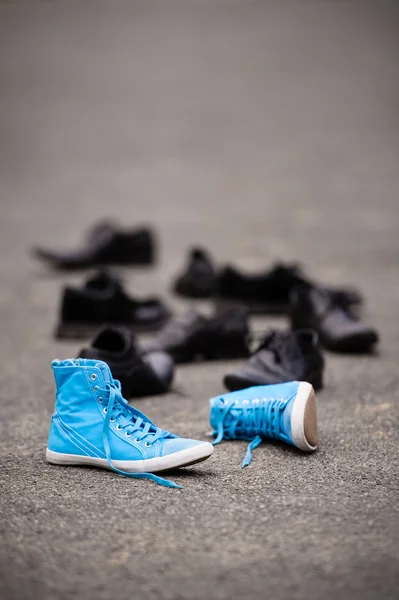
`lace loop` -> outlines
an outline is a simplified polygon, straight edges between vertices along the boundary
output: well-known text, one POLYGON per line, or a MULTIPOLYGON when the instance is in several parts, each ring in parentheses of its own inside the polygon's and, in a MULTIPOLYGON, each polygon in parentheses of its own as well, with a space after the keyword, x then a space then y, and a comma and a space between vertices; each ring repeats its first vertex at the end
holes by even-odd
POLYGON ((112 461, 110 444, 109 440, 110 428, 110 422, 117 422, 120 431, 124 431, 125 435, 129 436, 136 431, 136 440, 139 441, 146 438, 147 448, 158 440, 170 436, 169 432, 163 430, 157 427, 150 421, 144 421, 122 396, 121 389, 121 383, 117 380, 113 380, 113 383, 107 383, 105 387, 100 390, 105 396, 108 395, 108 405, 103 409, 106 414, 103 430, 102 437, 104 447, 107 461, 111 469, 119 474, 132 478, 143 479, 149 479, 163 486, 181 489, 183 487, 171 481, 159 477, 152 473, 135 473, 124 471, 115 467, 112 461))
POLYGON ((220 443, 224 439, 242 439, 250 441, 242 464, 242 468, 246 467, 251 462, 252 456, 252 451, 261 443, 264 438, 279 439, 280 435, 280 416, 287 404, 288 399, 272 398, 255 398, 250 401, 243 400, 229 404, 221 397, 214 409, 216 411, 215 420, 216 429, 212 432, 216 437, 212 443, 215 445, 220 443))

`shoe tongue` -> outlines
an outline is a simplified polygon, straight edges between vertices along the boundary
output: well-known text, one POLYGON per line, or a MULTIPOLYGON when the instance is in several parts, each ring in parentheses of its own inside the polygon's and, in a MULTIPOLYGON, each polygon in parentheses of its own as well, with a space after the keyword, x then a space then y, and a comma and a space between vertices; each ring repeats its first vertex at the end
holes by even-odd
POLYGON ((105 362, 100 361, 98 362, 97 362, 95 366, 100 369, 104 379, 105 383, 111 383, 113 382, 113 378, 109 367, 105 362))

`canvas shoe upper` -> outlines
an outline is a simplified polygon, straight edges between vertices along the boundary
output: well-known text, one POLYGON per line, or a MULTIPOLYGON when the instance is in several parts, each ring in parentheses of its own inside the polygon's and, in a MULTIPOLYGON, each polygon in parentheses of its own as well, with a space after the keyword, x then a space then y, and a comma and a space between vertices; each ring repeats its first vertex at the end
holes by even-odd
POLYGON ((213 449, 210 443, 181 438, 157 427, 148 417, 130 405, 122 396, 119 381, 113 379, 109 367, 104 362, 86 359, 69 359, 62 361, 56 360, 52 363, 56 384, 56 400, 55 411, 52 418, 46 455, 48 462, 65 465, 89 465, 109 468, 128 477, 146 478, 169 487, 180 487, 173 483, 156 476, 154 472, 180 467, 204 460, 212 454, 213 449))
POLYGON ((257 386, 215 397, 210 400, 210 422, 215 436, 214 445, 219 443, 223 440, 241 439, 250 441, 242 466, 246 466, 250 463, 253 449, 257 447, 264 439, 272 439, 279 440, 305 451, 314 451, 317 446, 317 425, 316 402, 313 386, 306 382, 289 382, 275 385, 257 386))

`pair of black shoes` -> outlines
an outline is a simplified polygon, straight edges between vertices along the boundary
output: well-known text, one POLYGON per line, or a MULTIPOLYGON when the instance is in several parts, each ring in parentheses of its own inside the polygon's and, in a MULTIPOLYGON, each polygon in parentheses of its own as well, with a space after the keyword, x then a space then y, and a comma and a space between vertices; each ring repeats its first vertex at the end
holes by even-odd
POLYGON ((108 326, 101 329, 92 341, 90 347, 82 349, 78 356, 107 362, 115 378, 121 381, 124 394, 128 397, 160 394, 169 390, 172 381, 174 362, 179 363, 191 362, 200 359, 210 360, 223 359, 227 360, 250 357, 242 369, 235 373, 228 374, 224 379, 226 387, 231 391, 253 386, 299 380, 310 382, 316 390, 321 388, 324 361, 317 343, 317 334, 311 331, 273 331, 267 334, 251 355, 251 339, 246 310, 232 307, 208 318, 194 311, 190 311, 172 319, 159 334, 148 343, 139 345, 130 330, 108 326))
POLYGON ((246 309, 236 307, 223 310, 208 318, 192 310, 174 318, 149 342, 138 347, 129 331, 122 332, 108 327, 101 331, 92 343, 90 351, 86 349, 79 355, 108 362, 115 377, 122 380, 126 396, 160 393, 168 390, 173 374, 173 362, 180 363, 193 361, 201 358, 207 360, 249 358, 242 368, 225 376, 224 381, 227 388, 232 391, 252 386, 279 383, 295 380, 308 381, 317 390, 323 386, 324 361, 320 345, 331 350, 351 352, 369 351, 377 341, 377 334, 357 321, 332 301, 328 293, 316 289, 296 288, 293 293, 291 308, 291 331, 271 331, 264 336, 255 351, 251 352, 251 337, 246 309))
MULTIPOLYGON (((120 379, 125 397, 142 396, 165 393, 170 388, 174 372, 174 362, 171 356, 163 352, 142 352, 133 333, 139 331, 153 331, 163 326, 170 316, 170 309, 159 298, 135 299, 126 293, 120 280, 104 271, 99 271, 79 288, 69 286, 63 289, 59 321, 55 333, 57 338, 77 338, 94 336, 89 347, 81 349, 79 357, 101 360, 108 363, 115 379, 120 379)), ((147 228, 124 230, 111 221, 99 223, 88 232, 84 244, 77 250, 61 251, 36 248, 33 253, 55 269, 75 269, 107 265, 149 265, 155 261, 156 243, 154 232, 147 228)))
POLYGON ((201 358, 210 360, 215 359, 234 359, 251 357, 239 371, 226 375, 224 382, 227 388, 232 391, 256 385, 279 383, 295 380, 309 381, 315 389, 321 389, 324 361, 318 343, 318 335, 313 331, 272 331, 265 335, 254 352, 251 353, 252 341, 248 321, 248 315, 246 309, 233 307, 222 311, 209 318, 203 316, 194 311, 190 311, 178 317, 173 318, 157 336, 145 347, 149 350, 156 350, 170 353, 177 363, 188 362, 201 358))
POLYGON ((246 312, 241 309, 231 309, 209 318, 191 311, 173 319, 153 340, 146 344, 139 344, 131 330, 127 328, 108 325, 99 329, 89 345, 79 352, 78 357, 104 361, 109 365, 114 378, 121 382, 123 393, 127 398, 161 394, 169 391, 173 378, 175 362, 188 362, 201 358, 208 359, 239 358, 248 356, 249 331, 246 312))
POLYGON ((295 380, 309 381, 317 391, 323 384, 324 361, 319 343, 331 350, 354 352, 370 350, 377 340, 377 334, 351 318, 340 308, 333 304, 328 294, 319 291, 298 288, 295 293, 292 305, 291 323, 295 331, 272 331, 265 335, 254 352, 250 352, 251 338, 246 311, 239 308, 227 309, 209 318, 192 311, 172 319, 150 342, 139 348, 128 330, 121 331, 109 327, 100 331, 91 344, 91 350, 84 349, 79 356, 103 360, 108 363, 115 377, 121 380, 127 396, 160 393, 168 390, 173 376, 173 360, 177 363, 188 362, 202 358, 207 360, 245 358, 250 357, 242 368, 225 376, 224 381, 227 388, 232 391, 256 385, 263 385, 295 380))
POLYGON ((82 246, 74 250, 54 250, 37 247, 33 249, 34 256, 44 261, 53 268, 60 269, 79 269, 107 265, 149 265, 155 261, 156 249, 156 240, 154 232, 150 229, 144 227, 130 230, 121 228, 113 221, 103 221, 95 225, 87 234, 82 246))
POLYGON ((224 382, 227 388, 232 391, 256 385, 279 383, 292 380, 302 380, 311 383, 316 390, 320 389, 323 385, 324 360, 321 351, 321 347, 335 352, 361 354, 371 352, 378 340, 377 332, 360 322, 334 300, 329 293, 316 287, 302 286, 294 289, 291 294, 290 316, 292 331, 274 331, 265 336, 257 349, 241 370, 226 375, 224 382))
POLYGON ((59 322, 55 333, 57 338, 78 338, 94 336, 89 346, 81 350, 78 357, 105 361, 109 366, 114 378, 121 381, 123 392, 126 398, 160 394, 169 390, 174 375, 174 362, 172 356, 164 352, 154 351, 144 353, 136 340, 134 332, 143 332, 154 331, 163 325, 171 315, 169 309, 161 300, 154 298, 142 300, 134 299, 127 294, 120 280, 102 270, 87 280, 81 288, 66 287, 63 292, 59 322))
POLYGON ((326 292, 333 302, 345 310, 357 307, 362 303, 362 297, 357 290, 349 287, 345 288, 330 288, 316 284, 306 277, 298 265, 292 264, 277 263, 269 271, 253 274, 242 273, 236 268, 230 265, 220 269, 216 269, 210 256, 204 249, 196 248, 190 252, 186 266, 182 273, 177 277, 173 285, 174 292, 181 296, 189 298, 215 298, 221 303, 243 304, 253 314, 289 314, 290 296, 296 286, 321 289, 326 292))

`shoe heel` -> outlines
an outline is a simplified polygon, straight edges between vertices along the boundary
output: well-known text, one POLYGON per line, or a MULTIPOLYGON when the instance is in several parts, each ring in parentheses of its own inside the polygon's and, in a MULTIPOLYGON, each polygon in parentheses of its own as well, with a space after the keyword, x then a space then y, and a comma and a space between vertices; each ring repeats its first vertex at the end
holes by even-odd
POLYGON ((323 377, 322 373, 318 373, 315 377, 309 377, 309 383, 311 383, 315 391, 322 389, 324 384, 323 381, 323 377))

